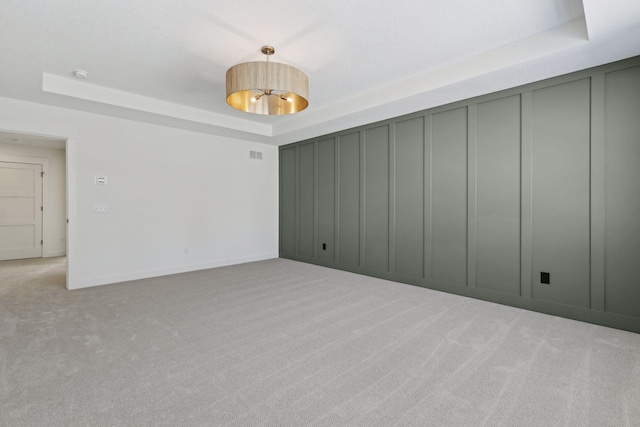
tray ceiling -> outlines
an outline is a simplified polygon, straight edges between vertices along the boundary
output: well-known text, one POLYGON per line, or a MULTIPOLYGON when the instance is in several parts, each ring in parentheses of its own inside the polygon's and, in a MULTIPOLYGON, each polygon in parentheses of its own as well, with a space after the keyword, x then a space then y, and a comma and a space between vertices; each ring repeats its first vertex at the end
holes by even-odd
POLYGON ((0 35, 0 96, 20 99, 278 145, 558 75, 640 54, 640 3, 636 0, 496 0, 489 2, 431 0, 404 2, 378 1, 311 1, 183 0, 132 0, 125 2, 80 2, 73 0, 41 1, 3 0, 0 35), (266 43, 277 48, 273 60, 290 64, 308 73, 310 84, 310 108, 296 115, 281 117, 253 115, 236 111, 225 103, 225 70, 239 62, 263 60, 259 48, 266 43), (73 69, 87 70, 90 77, 82 80, 72 77, 73 69))

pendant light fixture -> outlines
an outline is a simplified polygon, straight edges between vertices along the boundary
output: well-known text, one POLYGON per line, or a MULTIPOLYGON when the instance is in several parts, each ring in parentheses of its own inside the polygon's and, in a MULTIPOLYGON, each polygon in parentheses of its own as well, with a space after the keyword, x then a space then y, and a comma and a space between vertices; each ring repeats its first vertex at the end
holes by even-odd
POLYGON ((227 103, 234 108, 245 112, 268 115, 283 115, 297 113, 308 107, 308 78, 303 72, 294 67, 284 64, 269 61, 269 57, 275 53, 275 49, 270 46, 262 46, 261 51, 266 57, 266 61, 260 62, 248 62, 239 64, 232 67, 226 72, 226 87, 227 103))

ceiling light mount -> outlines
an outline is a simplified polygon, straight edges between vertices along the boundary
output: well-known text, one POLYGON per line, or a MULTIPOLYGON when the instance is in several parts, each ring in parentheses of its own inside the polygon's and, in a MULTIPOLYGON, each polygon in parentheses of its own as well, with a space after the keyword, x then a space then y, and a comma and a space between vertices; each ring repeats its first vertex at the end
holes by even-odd
POLYGON ((274 54, 276 49, 271 46, 264 45, 266 46, 262 46, 261 51, 263 54, 269 56, 274 54))
POLYGON ((280 115, 293 114, 303 110, 308 107, 308 77, 301 71, 294 67, 284 64, 269 61, 269 57, 275 53, 275 49, 271 46, 266 45, 261 47, 261 51, 266 57, 266 61, 241 63, 230 68, 226 74, 226 89, 227 103, 234 108, 249 113, 269 115, 280 115))

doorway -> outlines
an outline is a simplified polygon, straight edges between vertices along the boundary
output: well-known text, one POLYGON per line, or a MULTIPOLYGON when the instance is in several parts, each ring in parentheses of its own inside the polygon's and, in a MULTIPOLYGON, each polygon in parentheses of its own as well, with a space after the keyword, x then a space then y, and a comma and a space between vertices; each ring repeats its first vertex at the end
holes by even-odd
POLYGON ((4 131, 0 131, 0 262, 0 269, 7 260, 67 257, 67 214, 67 143, 66 139, 4 131))

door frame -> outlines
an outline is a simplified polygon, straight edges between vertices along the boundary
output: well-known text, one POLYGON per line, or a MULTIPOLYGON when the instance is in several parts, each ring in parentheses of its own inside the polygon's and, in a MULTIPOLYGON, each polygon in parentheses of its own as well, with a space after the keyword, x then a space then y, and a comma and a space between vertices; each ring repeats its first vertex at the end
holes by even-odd
MULTIPOLYGON (((23 164, 40 165, 43 173, 41 184, 42 185, 41 194, 41 203, 44 207, 49 206, 48 182, 49 164, 49 159, 40 157, 25 156, 19 155, 10 155, 0 154, 0 162, 23 164)), ((47 229, 45 228, 44 211, 41 216, 41 238, 44 242, 48 242, 47 233, 47 229)), ((42 244, 40 248, 40 258, 44 258, 46 253, 44 244, 42 244)))
MULTIPOLYGON (((66 129, 61 132, 58 128, 50 132, 49 126, 45 126, 44 131, 37 131, 32 124, 26 124, 21 122, 19 123, 12 123, 9 127, 4 124, 0 124, 0 131, 5 132, 17 133, 55 139, 61 139, 66 141, 65 146, 66 166, 65 164, 66 186, 66 251, 67 257, 66 288, 69 290, 76 288, 76 272, 75 257, 77 241, 77 231, 75 226, 77 215, 77 203, 76 196, 77 192, 76 171, 76 163, 77 137, 71 136, 74 134, 66 129)), ((46 203, 45 199, 43 193, 43 203, 46 203)), ((52 127, 57 128, 57 124, 52 127)), ((45 179, 47 175, 45 172, 45 179)))

